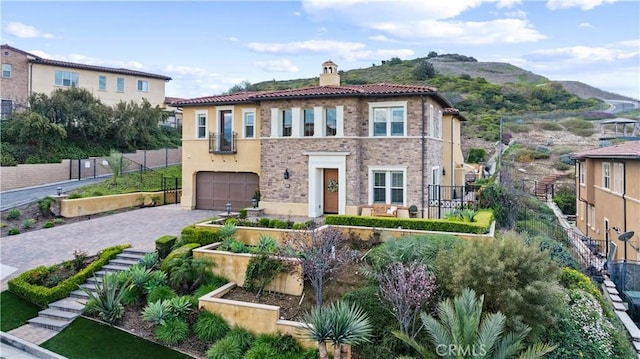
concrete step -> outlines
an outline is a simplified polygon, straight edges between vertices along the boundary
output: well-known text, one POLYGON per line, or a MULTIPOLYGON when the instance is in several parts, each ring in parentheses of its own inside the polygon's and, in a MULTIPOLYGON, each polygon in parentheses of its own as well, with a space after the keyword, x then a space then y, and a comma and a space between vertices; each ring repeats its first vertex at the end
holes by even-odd
POLYGON ((77 298, 89 300, 89 295, 85 292, 79 289, 78 290, 72 291, 70 294, 70 298, 77 298))
POLYGON ((124 252, 117 255, 116 254, 116 259, 122 259, 135 261, 139 261, 144 255, 139 254, 135 253, 126 253, 124 252))
POLYGON ((85 307, 86 299, 72 298, 66 298, 49 304, 49 308, 58 310, 74 312, 80 314, 84 312, 85 307))
POLYGON ((102 283, 102 276, 94 276, 96 277, 91 277, 87 278, 86 283, 87 284, 94 284, 94 286, 96 282, 102 283))
POLYGON ((41 317, 37 317, 32 319, 28 320, 28 323, 35 326, 50 329, 57 331, 60 331, 70 324, 72 322, 65 320, 61 320, 49 318, 41 317))
POLYGON ((109 261, 108 265, 117 265, 121 266, 130 267, 139 263, 139 261, 137 260, 120 259, 116 258, 109 261))
POLYGON ((111 272, 125 271, 129 268, 127 266, 117 265, 108 264, 103 266, 101 271, 98 272, 104 271, 111 272))
POLYGON ((39 312, 39 316, 52 319, 63 320, 71 321, 81 315, 79 313, 49 308, 39 312))
POLYGON ((141 257, 150 251, 130 248, 128 248, 122 251, 121 254, 122 255, 138 255, 141 257))
POLYGON ((93 291, 97 290, 96 289, 96 285, 95 282, 90 282, 88 281, 84 284, 80 285, 80 287, 89 289, 93 291))

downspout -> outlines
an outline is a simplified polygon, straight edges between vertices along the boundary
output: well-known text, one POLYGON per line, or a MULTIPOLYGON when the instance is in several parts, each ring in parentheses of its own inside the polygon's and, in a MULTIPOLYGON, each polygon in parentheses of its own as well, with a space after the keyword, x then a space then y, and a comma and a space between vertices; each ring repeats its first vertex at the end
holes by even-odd
MULTIPOLYGON (((623 201, 623 224, 624 232, 627 232, 627 212, 626 189, 626 183, 627 185, 626 176, 626 161, 624 161, 623 164, 622 176, 623 180, 623 191, 622 195, 623 201)), ((627 259, 627 247, 628 241, 624 242, 625 246, 624 249, 625 263, 627 259)))
POLYGON ((426 142, 425 131, 425 102, 424 97, 425 96, 421 95, 421 115, 422 119, 421 142, 421 209, 422 207, 421 213, 421 217, 425 218, 424 211, 425 213, 425 167, 426 149, 426 145, 425 140, 426 142))
POLYGON ((455 186, 455 175, 454 160, 454 156, 453 152, 454 148, 454 116, 451 116, 450 121, 450 161, 451 166, 450 170, 451 176, 450 184, 452 188, 455 186))

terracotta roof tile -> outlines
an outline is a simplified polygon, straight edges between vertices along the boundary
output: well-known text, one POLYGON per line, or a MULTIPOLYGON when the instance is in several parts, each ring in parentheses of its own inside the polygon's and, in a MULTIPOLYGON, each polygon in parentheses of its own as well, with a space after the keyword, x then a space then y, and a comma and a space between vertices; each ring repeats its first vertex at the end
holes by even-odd
POLYGON ((115 68, 92 65, 82 64, 62 61, 40 58, 42 57, 36 57, 32 62, 41 64, 64 67, 89 70, 123 74, 128 75, 144 77, 151 78, 161 79, 166 81, 171 80, 171 77, 166 76, 162 75, 138 71, 121 68, 115 68))
POLYGON ((227 94, 202 97, 189 99, 184 99, 176 102, 173 104, 180 105, 212 104, 229 103, 239 103, 252 101, 256 96, 270 91, 263 91, 261 92, 242 92, 227 94))
POLYGON ((467 121, 467 118, 461 114, 459 110, 455 108, 448 107, 448 108, 443 109, 443 114, 448 115, 452 115, 457 117, 461 120, 463 121, 467 121))
POLYGON ((640 159, 640 141, 627 141, 619 144, 583 151, 573 154, 572 158, 576 159, 595 158, 633 158, 640 159))

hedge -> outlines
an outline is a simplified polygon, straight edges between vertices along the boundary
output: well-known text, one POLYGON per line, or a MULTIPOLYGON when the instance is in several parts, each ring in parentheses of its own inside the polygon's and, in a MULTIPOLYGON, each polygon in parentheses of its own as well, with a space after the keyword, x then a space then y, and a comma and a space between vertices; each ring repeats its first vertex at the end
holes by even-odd
POLYGON ((484 234, 489 232, 491 224, 493 220, 493 212, 490 210, 479 210, 475 218, 476 222, 464 222, 455 220, 441 219, 396 218, 342 215, 327 215, 325 219, 325 224, 330 225, 338 225, 368 227, 381 228, 399 228, 411 230, 466 233, 477 234, 484 234))
POLYGON ((192 250, 201 246, 197 243, 188 243, 170 252, 165 259, 161 262, 161 270, 166 271, 170 262, 174 259, 189 256, 192 254, 192 250))
POLYGON ((166 257, 171 251, 171 247, 176 243, 177 237, 172 235, 166 235, 159 238, 155 240, 156 248, 158 254, 161 259, 166 257))
POLYGON ((197 227, 193 226, 184 227, 181 232, 181 243, 197 243, 201 245, 206 245, 222 241, 220 234, 216 229, 197 227))
POLYGON ((9 290, 19 296, 41 307, 45 307, 50 303, 68 297, 72 291, 76 290, 80 284, 84 283, 87 279, 125 249, 131 247, 130 243, 107 248, 98 253, 99 257, 93 262, 73 276, 70 277, 61 282, 56 287, 49 288, 42 286, 30 284, 27 280, 34 274, 44 271, 49 271, 57 265, 48 267, 40 266, 23 273, 8 282, 9 290))

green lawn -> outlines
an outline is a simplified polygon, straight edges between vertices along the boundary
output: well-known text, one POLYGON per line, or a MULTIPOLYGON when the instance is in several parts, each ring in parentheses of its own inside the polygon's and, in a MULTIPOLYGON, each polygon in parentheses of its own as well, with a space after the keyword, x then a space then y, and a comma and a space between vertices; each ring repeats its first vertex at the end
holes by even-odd
POLYGON ((27 320, 38 316, 38 312, 42 309, 39 307, 24 300, 7 290, 0 293, 0 312, 2 313, 0 316, 0 330, 6 332, 26 324, 27 320))
POLYGON ((110 359, 114 358, 123 359, 129 358, 134 359, 187 359, 191 357, 112 327, 85 318, 79 317, 59 334, 42 344, 42 347, 72 359, 84 359, 88 358, 97 359, 110 359))

